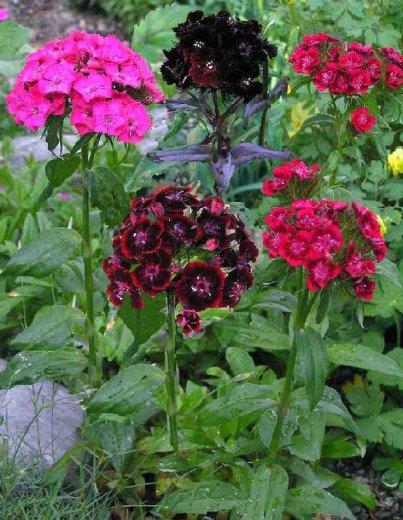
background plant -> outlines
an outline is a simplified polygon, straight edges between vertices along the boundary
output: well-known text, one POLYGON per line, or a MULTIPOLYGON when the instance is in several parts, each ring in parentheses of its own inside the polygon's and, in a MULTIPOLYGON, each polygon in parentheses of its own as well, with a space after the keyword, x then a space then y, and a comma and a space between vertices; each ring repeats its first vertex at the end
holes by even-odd
MULTIPOLYGON (((399 98, 381 95, 377 102, 382 117, 373 133, 354 137, 338 158, 337 173, 338 187, 326 196, 344 200, 355 198, 382 216, 387 228, 385 237, 390 249, 389 257, 399 268, 387 264, 387 272, 380 273, 379 288, 373 301, 356 307, 336 293, 325 305, 329 309, 322 321, 323 307, 315 303, 307 323, 320 343, 325 342, 328 358, 325 394, 312 412, 304 391, 294 393, 280 440, 279 466, 270 467, 266 460, 274 423, 274 411, 288 354, 290 315, 296 311, 297 274, 286 277, 283 267, 262 257, 255 271, 256 283, 232 314, 222 310, 205 311, 206 332, 199 338, 178 338, 178 357, 181 367, 178 403, 178 422, 184 434, 184 450, 179 462, 171 452, 166 427, 160 411, 164 409, 163 375, 152 363, 162 363, 166 337, 161 328, 165 315, 164 303, 152 299, 141 312, 133 312, 129 321, 108 307, 103 293, 106 282, 99 267, 101 258, 110 253, 110 218, 115 199, 123 199, 121 188, 133 194, 160 181, 191 182, 202 190, 211 188, 209 173, 204 164, 166 166, 152 163, 135 151, 101 149, 96 160, 97 181, 91 219, 96 287, 96 310, 100 352, 104 359, 104 384, 88 405, 83 441, 73 456, 85 467, 98 467, 100 472, 92 478, 101 494, 113 488, 115 503, 128 505, 139 515, 158 509, 166 515, 231 510, 234 518, 255 518, 284 505, 288 515, 307 519, 320 512, 350 517, 343 500, 354 510, 357 501, 373 510, 374 498, 365 485, 337 473, 333 464, 342 459, 360 462, 366 440, 367 454, 364 463, 370 460, 388 486, 398 487, 402 472, 396 451, 401 448, 402 416, 397 406, 402 382, 399 337, 402 307, 401 278, 401 178, 389 170, 387 157, 399 144, 401 131, 399 98), (104 171, 105 166, 115 174, 111 191, 111 174, 104 171), (275 490, 276 502, 267 490, 275 490)), ((267 145, 275 149, 288 149, 308 163, 325 164, 335 145, 333 107, 328 94, 318 94, 291 72, 287 58, 302 34, 322 29, 344 39, 398 47, 397 10, 394 2, 368 5, 361 2, 335 3, 311 2, 229 2, 226 7, 241 16, 256 16, 280 50, 271 70, 290 77, 290 93, 270 108, 267 126, 267 145)), ((70 243, 52 242, 53 256, 64 260, 49 273, 34 265, 2 278, 1 316, 3 349, 10 361, 7 371, 1 375, 2 387, 50 376, 76 392, 88 387, 87 358, 83 340, 83 317, 80 310, 84 296, 80 250, 70 243), (57 310, 60 317, 49 335, 45 325, 57 310)), ((32 162, 16 171, 3 165, 0 222, 7 233, 1 249, 3 266, 20 245, 33 245, 38 232, 54 226, 79 228, 79 183, 74 175, 39 207, 33 201, 48 183, 43 165, 32 162), (59 193, 68 193, 71 200, 59 200, 59 193)), ((232 205, 258 233, 273 201, 260 196, 262 182, 269 174, 258 162, 240 168, 233 178, 227 198, 232 205)), ((172 34, 159 28, 179 24, 189 6, 153 11, 134 30, 134 42, 142 42, 157 71, 163 49, 172 45, 172 34)), ((201 141, 206 132, 190 117, 175 115, 162 147, 175 147, 201 141)), ((239 124, 240 140, 258 141, 260 118, 256 115, 245 134, 239 124)), ((50 473, 57 479, 68 471, 68 458, 50 473)), ((339 113, 348 115, 343 99, 336 101, 339 113)), ((206 3, 203 8, 217 10, 217 3, 206 3)), ((3 156, 9 157, 9 146, 3 142, 3 156)), ((8 121, 8 135, 18 132, 8 121)))

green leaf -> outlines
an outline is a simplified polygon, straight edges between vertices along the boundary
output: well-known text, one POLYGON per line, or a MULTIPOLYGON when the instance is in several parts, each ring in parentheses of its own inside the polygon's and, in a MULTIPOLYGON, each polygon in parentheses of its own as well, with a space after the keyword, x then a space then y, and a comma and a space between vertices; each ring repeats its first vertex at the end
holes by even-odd
POLYGON ((81 162, 80 156, 68 154, 70 155, 67 155, 55 158, 48 161, 45 166, 45 172, 48 179, 53 188, 56 188, 62 185, 64 181, 68 179, 77 169, 81 162))
POLYGON ((289 336, 278 329, 281 324, 275 323, 271 320, 253 312, 251 317, 249 312, 236 312, 227 319, 217 323, 214 327, 214 331, 220 342, 224 345, 238 346, 240 348, 244 348, 247 346, 248 349, 259 348, 266 351, 286 350, 289 349, 289 336))
POLYGON ((112 465, 120 475, 123 475, 127 464, 128 464, 135 450, 134 446, 135 434, 135 429, 134 424, 129 420, 127 419, 123 422, 118 420, 114 421, 109 420, 103 421, 99 427, 99 431, 102 447, 103 450, 111 461, 112 465))
POLYGON ((318 402, 322 397, 328 370, 328 359, 327 352, 322 339, 320 335, 312 329, 307 328, 302 330, 297 331, 295 335, 295 339, 297 346, 297 365, 298 371, 301 375, 305 386, 311 409, 313 409, 318 402))
POLYGON ((361 450, 352 440, 350 436, 340 434, 340 431, 331 431, 326 434, 323 446, 322 455, 323 458, 337 459, 357 457, 362 455, 361 450))
POLYGON ((129 212, 129 196, 126 194, 122 180, 110 169, 103 167, 96 167, 94 170, 89 172, 89 185, 92 205, 99 208, 101 212, 101 220, 111 227, 112 227, 122 222, 129 212))
POLYGON ((372 511, 376 509, 376 500, 370 488, 365 484, 357 480, 344 478, 340 477, 332 487, 332 491, 339 497, 348 502, 352 501, 359 502, 372 511))
POLYGON ((347 506, 343 501, 324 490, 310 486, 301 486, 289 490, 286 500, 285 510, 296 518, 303 520, 307 518, 312 518, 320 513, 330 515, 337 515, 344 519, 355 520, 355 518, 347 506))
POLYGON ((138 411, 141 406, 146 404, 164 380, 164 376, 163 372, 153 365, 137 364, 120 370, 120 372, 104 384, 95 394, 88 406, 89 412, 102 413, 114 413, 120 415, 130 415, 138 411))
POLYGON ((0 23, 0 74, 10 78, 16 75, 23 64, 23 57, 24 53, 22 48, 28 45, 29 39, 29 33, 27 29, 13 20, 7 20, 0 23))
MULTIPOLYGON (((368 379, 373 382, 376 383, 389 386, 398 386, 399 390, 403 390, 403 376, 387 376, 378 372, 374 371, 370 371, 368 374, 368 379)), ((399 346, 384 355, 394 360, 399 366, 403 373, 403 350, 399 346)))
POLYGON ((383 438, 386 443, 395 448, 399 450, 403 450, 403 409, 399 409, 397 408, 384 413, 378 416, 375 420, 376 423, 383 432, 383 438))
POLYGON ((324 412, 327 414, 333 415, 342 419, 343 425, 348 429, 353 432, 358 436, 360 436, 360 432, 353 420, 350 414, 337 391, 334 389, 329 387, 325 387, 322 399, 321 399, 317 405, 317 410, 324 412))
POLYGON ((314 410, 306 417, 299 417, 300 433, 294 436, 292 440, 292 444, 289 448, 290 453, 305 460, 312 461, 316 461, 320 459, 325 431, 325 418, 323 413, 314 410))
POLYGON ((0 320, 4 318, 7 314, 24 300, 24 298, 20 296, 13 296, 13 297, 5 295, 6 299, 1 300, 0 303, 0 320))
POLYGON ((85 370, 87 365, 87 359, 80 349, 70 347, 54 350, 27 351, 19 353, 9 360, 6 370, 0 373, 0 386, 6 387, 27 381, 33 382, 47 377, 51 379, 58 379, 65 376, 77 376, 85 370))
POLYGON ((2 273, 4 275, 27 275, 41 278, 49 275, 68 260, 81 243, 81 238, 75 231, 65 228, 53 228, 42 231, 37 237, 36 240, 23 247, 14 254, 6 265, 2 273))
POLYGON ((173 121, 171 125, 171 128, 168 133, 164 136, 163 141, 167 141, 176 135, 183 127, 187 122, 189 118, 189 114, 187 112, 183 111, 176 114, 175 115, 173 121))
POLYGON ((334 122, 334 118, 332 115, 326 114, 317 114, 305 120, 299 130, 299 132, 300 132, 311 126, 318 125, 324 125, 328 126, 333 124, 334 122))
POLYGON ((242 374, 251 374, 255 371, 255 366, 252 357, 245 351, 239 348, 231 347, 226 350, 226 358, 231 368, 233 375, 236 376, 242 374))
POLYGON ((164 298, 162 295, 158 297, 152 298, 144 294, 143 293, 144 309, 134 309, 131 304, 130 298, 126 296, 122 305, 119 310, 118 315, 133 334, 136 345, 138 347, 144 343, 161 328, 166 319, 165 315, 162 311, 165 305, 164 298))
POLYGON ((142 56, 151 63, 157 63, 161 61, 162 57, 162 49, 170 48, 175 38, 172 28, 184 20, 189 12, 192 8, 177 4, 174 4, 163 7, 159 7, 149 12, 134 28, 132 42, 133 49, 141 49, 142 56))
MULTIPOLYGON (((62 139, 63 120, 60 116, 50 115, 46 121, 45 130, 45 138, 49 151, 52 152, 60 143, 61 137, 62 139)), ((45 192, 45 189, 40 200, 43 201, 47 199, 52 193, 53 189, 51 183, 45 192)))
POLYGON ((332 363, 338 365, 343 365, 355 367, 367 370, 372 370, 386 375, 403 377, 403 370, 393 359, 383 354, 377 352, 370 348, 360 345, 345 343, 338 343, 340 344, 329 345, 328 348, 329 358, 332 363))
POLYGON ((37 312, 30 326, 25 329, 12 340, 11 344, 21 349, 30 348, 39 349, 37 348, 54 349, 66 345, 70 340, 75 328, 83 325, 85 319, 85 315, 77 309, 62 305, 56 305, 52 306, 44 306, 37 312))
POLYGON ((224 482, 216 481, 195 482, 185 489, 181 489, 165 496, 158 508, 162 512, 171 514, 171 515, 183 513, 190 514, 205 514, 209 512, 215 512, 223 510, 230 510, 244 507, 244 501, 239 496, 239 490, 232 485, 224 482))
POLYGON ((274 465, 270 467, 260 466, 257 470, 251 484, 251 491, 246 510, 241 520, 281 520, 284 507, 284 503, 288 485, 288 476, 286 471, 279 465, 274 465))
POLYGON ((197 416, 198 423, 204 426, 213 426, 256 411, 264 410, 275 405, 276 392, 274 388, 268 385, 260 385, 249 383, 245 383, 235 387, 228 395, 213 400, 201 409, 197 416))

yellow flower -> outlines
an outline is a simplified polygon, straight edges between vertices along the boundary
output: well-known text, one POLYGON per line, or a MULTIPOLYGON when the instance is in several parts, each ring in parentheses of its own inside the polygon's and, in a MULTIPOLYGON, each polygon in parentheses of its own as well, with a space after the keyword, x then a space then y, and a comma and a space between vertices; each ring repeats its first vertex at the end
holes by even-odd
POLYGON ((304 108, 303 103, 299 102, 291 108, 290 121, 288 132, 289 137, 293 136, 298 132, 305 120, 312 116, 312 110, 304 108))
POLYGON ((396 176, 400 174, 400 175, 403 174, 403 147, 397 147, 390 155, 389 153, 387 160, 388 166, 392 172, 392 174, 396 176))
POLYGON ((345 394, 349 393, 355 389, 361 388, 365 388, 365 384, 364 380, 362 376, 358 374, 354 374, 354 376, 353 381, 347 381, 342 385, 342 389, 345 394))
POLYGON ((387 226, 387 222, 388 218, 383 218, 379 215, 377 215, 377 220, 379 224, 380 228, 380 232, 383 237, 386 233, 388 228, 387 226))

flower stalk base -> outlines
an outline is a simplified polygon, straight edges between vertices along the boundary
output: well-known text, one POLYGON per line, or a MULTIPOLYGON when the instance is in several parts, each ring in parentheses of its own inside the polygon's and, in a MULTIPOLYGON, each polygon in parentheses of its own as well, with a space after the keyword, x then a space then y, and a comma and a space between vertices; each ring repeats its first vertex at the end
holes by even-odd
POLYGON ((177 369, 176 364, 176 357, 175 353, 176 337, 175 306, 175 297, 173 291, 169 290, 167 292, 167 315, 168 337, 165 348, 165 365, 166 381, 167 403, 167 420, 170 442, 175 452, 178 452, 179 445, 178 438, 177 415, 176 382, 175 383, 177 369))

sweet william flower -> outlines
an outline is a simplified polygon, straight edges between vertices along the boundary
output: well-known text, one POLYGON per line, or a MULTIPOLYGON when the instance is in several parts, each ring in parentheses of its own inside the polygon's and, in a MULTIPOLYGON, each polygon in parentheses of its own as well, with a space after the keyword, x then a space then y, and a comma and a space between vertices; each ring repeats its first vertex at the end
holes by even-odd
POLYGON ((0 22, 5 21, 9 19, 9 12, 7 8, 3 7, 1 8, 0 9, 0 22))
POLYGON ((258 257, 258 251, 241 220, 217 197, 210 197, 200 200, 192 193, 191 188, 168 185, 157 189, 147 195, 132 200, 130 214, 120 226, 119 234, 114 237, 112 245, 114 254, 103 262, 103 268, 110 281, 107 291, 110 301, 117 306, 121 305, 126 294, 132 299, 133 306, 140 305, 137 296, 144 293, 152 297, 169 290, 174 293, 177 305, 182 307, 176 322, 183 327, 184 334, 200 332, 201 324, 198 313, 210 307, 235 307, 245 291, 250 288, 253 278, 251 264, 258 257))
POLYGON ((354 129, 357 133, 364 133, 368 132, 373 128, 377 121, 376 117, 372 115, 366 107, 360 107, 350 113, 350 120, 352 125, 354 129))
POLYGON ((152 72, 143 58, 114 36, 103 37, 96 34, 89 34, 84 31, 75 31, 68 37, 48 42, 44 47, 28 56, 22 71, 17 77, 13 90, 6 97, 8 110, 14 117, 16 122, 34 131, 45 126, 50 116, 64 117, 71 113, 71 122, 80 135, 96 132, 105 134, 123 142, 137 143, 141 141, 152 125, 151 120, 146 108, 148 104, 163 101, 163 93, 158 89, 152 72))
POLYGON ((396 90, 400 88, 403 83, 403 68, 393 64, 387 64, 385 72, 385 85, 391 90, 396 90))
POLYGON ((74 90, 80 94, 85 102, 88 103, 97 98, 108 99, 112 97, 112 81, 108 76, 95 72, 90 72, 87 76, 83 76, 74 82, 74 90))
POLYGON ((183 304, 184 308, 189 308, 198 311, 204 310, 210 307, 217 307, 220 302, 225 279, 223 271, 219 267, 202 262, 195 261, 187 264, 175 286, 175 295, 179 302, 183 304))
POLYGON ((274 57, 277 53, 277 48, 263 38, 260 24, 254 20, 243 21, 231 15, 227 11, 221 10, 217 14, 205 16, 202 11, 194 11, 189 13, 186 21, 173 28, 178 40, 171 50, 164 50, 165 60, 161 68, 163 78, 170 84, 176 84, 179 89, 194 88, 204 88, 220 89, 229 94, 235 94, 249 99, 261 92, 262 88, 260 77, 263 65, 269 57, 274 57))
POLYGON ((397 147, 393 152, 388 155, 387 162, 388 166, 392 173, 395 176, 403 174, 403 147, 397 147))
POLYGON ((385 257, 387 249, 377 217, 373 212, 356 202, 348 203, 327 200, 297 199, 291 205, 272 208, 265 220, 268 230, 263 235, 263 243, 267 250, 270 258, 279 258, 286 262, 291 268, 302 267, 307 275, 306 283, 309 290, 313 292, 324 289, 330 284, 340 280, 343 287, 350 287, 350 292, 360 299, 367 300, 372 298, 376 282, 371 278, 375 272, 375 265, 385 257))

